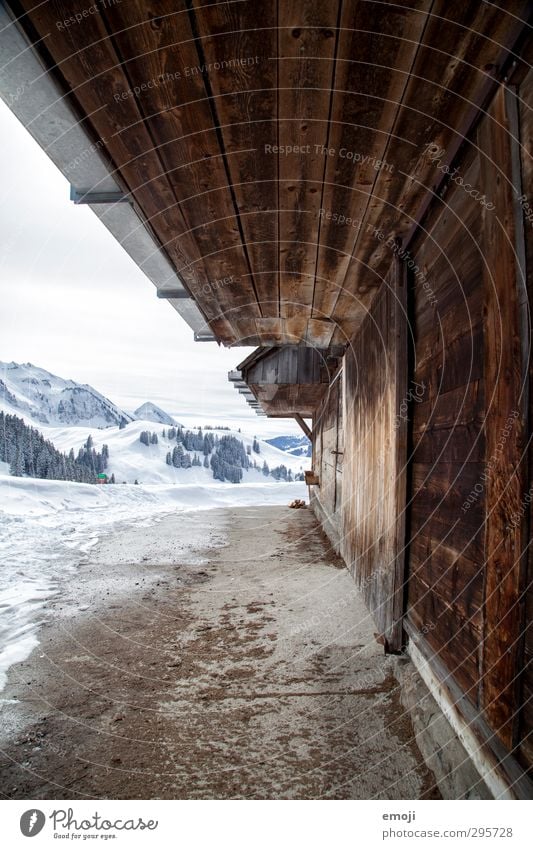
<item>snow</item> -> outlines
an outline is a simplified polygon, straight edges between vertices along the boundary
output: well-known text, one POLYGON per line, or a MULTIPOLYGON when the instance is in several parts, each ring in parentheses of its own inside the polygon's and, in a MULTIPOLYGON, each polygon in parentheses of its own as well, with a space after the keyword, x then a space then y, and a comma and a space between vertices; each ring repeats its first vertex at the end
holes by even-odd
POLYGON ((218 483, 211 478, 209 484, 194 482, 178 485, 167 484, 103 486, 13 477, 0 474, 0 556, 3 567, 3 588, 0 593, 0 690, 5 684, 7 671, 11 665, 26 658, 38 643, 39 625, 45 613, 45 601, 61 590, 61 586, 79 566, 80 560, 103 534, 112 532, 119 523, 152 525, 165 515, 195 511, 207 511, 213 508, 288 504, 293 498, 305 498, 307 493, 304 483, 283 483, 262 477, 262 481, 238 484, 218 483))
POLYGON ((219 437, 231 434, 250 449, 250 461, 256 461, 260 469, 243 470, 243 481, 238 484, 215 482, 210 467, 175 468, 166 464, 166 455, 177 444, 162 435, 166 413, 149 401, 136 411, 146 417, 136 421, 90 387, 67 381, 31 364, 0 363, 0 409, 16 415, 38 429, 60 452, 78 451, 91 434, 97 452, 107 443, 109 450, 108 476, 115 475, 116 485, 92 485, 9 476, 9 464, 0 462, 0 555, 4 570, 0 598, 0 690, 4 686, 8 667, 28 656, 38 643, 40 620, 46 616, 46 602, 60 590, 101 535, 112 531, 119 523, 152 524, 167 514, 249 505, 284 504, 307 495, 304 483, 284 483, 262 474, 264 460, 271 469, 283 464, 295 474, 309 466, 309 459, 295 456, 259 439, 260 453, 252 451, 254 436, 228 429, 210 431, 219 437), (143 445, 140 440, 141 431, 157 432, 158 444, 143 445), (122 419, 128 422, 122 429, 117 424, 122 419))
MULTIPOLYGON (((72 447, 77 454, 79 447, 85 443, 89 435, 93 436, 94 446, 98 452, 105 443, 109 448, 109 464, 106 472, 110 477, 114 472, 117 483, 133 483, 135 479, 144 484, 208 484, 213 481, 212 470, 201 467, 194 467, 187 469, 177 469, 166 464, 166 455, 177 443, 162 437, 163 426, 140 420, 128 424, 125 428, 111 427, 101 431, 88 427, 68 427, 56 428, 40 426, 40 430, 46 438, 52 442, 58 450, 68 453, 72 447), (146 446, 140 442, 141 431, 155 432, 158 436, 159 444, 146 446)), ((270 468, 283 464, 295 474, 309 467, 310 459, 291 455, 266 442, 259 440, 260 453, 251 452, 250 460, 255 460, 261 468, 265 460, 270 468)), ((264 476, 260 470, 243 470, 243 483, 260 483, 274 480, 264 476)), ((251 448, 255 437, 232 430, 210 431, 219 436, 232 435, 251 448)))

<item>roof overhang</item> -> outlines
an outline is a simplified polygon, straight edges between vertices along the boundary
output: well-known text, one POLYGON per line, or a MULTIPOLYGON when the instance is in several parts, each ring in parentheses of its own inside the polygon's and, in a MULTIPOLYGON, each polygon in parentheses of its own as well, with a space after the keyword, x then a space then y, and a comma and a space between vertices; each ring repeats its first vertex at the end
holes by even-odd
POLYGON ((68 3, 9 0, 16 24, 1 7, 2 93, 6 101, 73 186, 75 202, 86 202, 191 327, 199 341, 214 339, 227 345, 270 346, 303 345, 320 349, 347 344, 360 325, 400 246, 405 246, 444 178, 443 174, 515 56, 510 52, 527 27, 529 0, 508 0, 504 6, 485 3, 451 3, 447 0, 411 0, 403 4, 344 0, 287 2, 246 0, 223 3, 158 0, 155 13, 145 2, 98 3, 65 20, 68 3), (431 155, 442 150, 438 169, 431 155))
POLYGON ((228 372, 228 379, 251 407, 271 417, 292 417, 311 418, 327 391, 331 380, 338 369, 343 349, 321 351, 304 346, 284 346, 276 348, 272 347, 259 348, 252 352, 235 370, 228 372))

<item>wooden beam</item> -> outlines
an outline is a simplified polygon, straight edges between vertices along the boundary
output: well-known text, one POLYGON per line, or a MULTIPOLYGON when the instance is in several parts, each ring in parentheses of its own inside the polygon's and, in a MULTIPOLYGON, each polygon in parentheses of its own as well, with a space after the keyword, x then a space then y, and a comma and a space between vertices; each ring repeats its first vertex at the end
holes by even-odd
POLYGON ((395 431, 393 466, 395 516, 395 539, 393 545, 391 618, 392 622, 386 641, 386 650, 393 652, 400 652, 404 646, 403 625, 406 567, 406 512, 407 488, 408 436, 407 417, 401 413, 408 397, 408 336, 409 332, 407 310, 407 270, 404 264, 395 259, 391 275, 394 288, 392 303, 393 320, 394 324, 392 362, 394 385, 395 431))
POLYGON ((330 105, 335 67, 334 57, 339 35, 337 31, 339 0, 319 3, 314 0, 284 0, 279 6, 278 60, 279 94, 278 118, 279 126, 279 214, 280 234, 279 257, 280 281, 280 314, 285 317, 311 317, 319 228, 319 216, 325 160, 322 150, 328 143, 330 105))
POLYGON ((272 150, 278 142, 277 109, 277 35, 278 3, 274 0, 264 0, 260 3, 214 3, 210 0, 192 0, 190 14, 197 32, 200 61, 207 66, 207 82, 225 165, 231 184, 238 225, 244 245, 249 268, 246 290, 253 293, 248 316, 244 316, 241 332, 243 340, 251 335, 254 316, 279 317, 278 251, 278 157, 272 150), (233 66, 223 69, 229 61, 233 66))
MULTIPOLYGON (((341 296, 343 284, 349 294, 336 316, 340 323, 341 317, 359 310, 358 303, 349 297, 357 294, 356 275, 347 273, 367 209, 372 204, 379 206, 381 196, 372 197, 381 172, 376 162, 385 161, 384 153, 389 142, 401 149, 402 139, 389 136, 400 108, 432 0, 415 0, 406 6, 387 4, 370 17, 367 2, 343 3, 327 151, 324 155, 324 181, 320 206, 323 211, 320 222, 316 277, 313 305, 313 316, 333 315, 334 306, 341 296)), ((398 158, 388 155, 387 160, 393 171, 384 170, 386 184, 399 180, 395 164, 398 158)), ((376 288, 383 279, 367 272, 365 284, 376 288)))
POLYGON ((517 245, 516 216, 521 214, 513 178, 513 146, 518 144, 511 131, 512 113, 516 107, 502 85, 478 131, 478 142, 481 153, 481 184, 485 187, 495 208, 484 207, 484 283, 486 296, 485 315, 485 378, 487 390, 485 430, 486 434, 486 468, 485 585, 481 696, 481 705, 487 721, 507 748, 513 748, 518 717, 520 644, 523 626, 521 598, 523 575, 522 569, 524 497, 524 419, 522 394, 526 379, 523 362, 524 352, 521 317, 523 273, 518 260, 524 249, 517 245))
POLYGON ((300 414, 296 413, 294 417, 296 421, 304 433, 311 442, 312 440, 312 432, 300 414))

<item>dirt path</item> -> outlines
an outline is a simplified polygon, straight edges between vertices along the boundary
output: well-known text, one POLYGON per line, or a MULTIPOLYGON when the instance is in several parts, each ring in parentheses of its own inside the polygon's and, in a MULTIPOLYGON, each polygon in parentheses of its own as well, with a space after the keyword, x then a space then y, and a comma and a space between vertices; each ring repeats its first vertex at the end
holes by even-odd
POLYGON ((2 706, 5 733, 0 777, 4 798, 439 798, 432 773, 425 767, 400 703, 398 685, 348 573, 329 550, 309 510, 270 507, 212 511, 165 519, 153 528, 123 529, 94 548, 65 592, 58 597, 39 646, 27 661, 13 668, 2 706), (210 535, 209 549, 186 558, 176 540, 201 527, 210 535))

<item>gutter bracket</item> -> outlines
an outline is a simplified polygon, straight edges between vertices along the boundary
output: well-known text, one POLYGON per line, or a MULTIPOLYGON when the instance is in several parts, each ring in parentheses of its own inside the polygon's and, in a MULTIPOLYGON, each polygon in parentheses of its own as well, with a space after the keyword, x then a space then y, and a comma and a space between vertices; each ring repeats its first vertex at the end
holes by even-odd
POLYGON ((70 187, 70 199, 75 205, 88 204, 104 204, 127 203, 133 203, 131 196, 127 193, 116 191, 92 191, 91 189, 83 190, 78 190, 72 184, 70 187))

